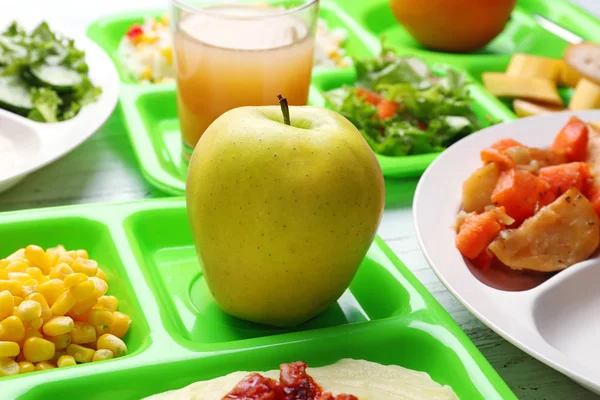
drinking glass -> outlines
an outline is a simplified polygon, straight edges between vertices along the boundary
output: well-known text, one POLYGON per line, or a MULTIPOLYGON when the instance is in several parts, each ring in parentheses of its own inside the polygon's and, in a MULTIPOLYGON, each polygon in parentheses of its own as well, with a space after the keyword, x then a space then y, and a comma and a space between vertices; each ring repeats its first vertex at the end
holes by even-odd
POLYGON ((171 18, 177 87, 177 105, 182 137, 184 159, 189 160, 195 146, 203 133, 212 122, 227 110, 242 106, 278 105, 277 95, 281 93, 286 97, 290 105, 303 105, 307 103, 312 66, 316 25, 318 16, 318 0, 281 1, 232 0, 171 0, 171 18))

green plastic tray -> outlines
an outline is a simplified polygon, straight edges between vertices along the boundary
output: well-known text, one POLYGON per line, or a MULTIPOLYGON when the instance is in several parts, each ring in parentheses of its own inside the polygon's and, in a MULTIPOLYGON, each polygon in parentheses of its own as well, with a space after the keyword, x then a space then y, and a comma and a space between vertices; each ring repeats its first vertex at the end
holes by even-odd
MULTIPOLYGON (((386 38, 386 45, 393 47, 403 53, 416 55, 432 62, 442 62, 467 71, 480 84, 482 72, 505 72, 513 53, 525 53, 561 59, 565 49, 569 42, 544 28, 535 18, 537 14, 574 33, 585 40, 596 41, 600 35, 600 20, 570 2, 562 0, 519 0, 504 31, 484 48, 476 52, 467 54, 456 54, 432 51, 425 48, 415 41, 410 35, 397 21, 393 15, 388 0, 372 0, 368 2, 360 2, 340 0, 335 0, 337 15, 345 21, 356 21, 356 25, 364 29, 367 33, 364 41, 372 43, 382 36, 386 38)), ((560 93, 567 104, 572 93, 572 88, 560 89, 560 93)))
MULTIPOLYGON (((163 12, 156 12, 122 14, 105 17, 92 24, 88 29, 87 35, 99 44, 111 57, 117 66, 123 84, 120 98, 124 113, 124 120, 144 176, 155 186, 168 193, 178 195, 183 194, 185 190, 186 165, 181 158, 181 146, 175 99, 175 84, 143 85, 137 84, 124 74, 116 54, 119 42, 127 30, 132 24, 141 22, 146 15, 157 16, 163 12)), ((353 19, 334 2, 329 1, 321 4, 320 16, 332 27, 344 27, 348 33, 348 39, 345 46, 350 55, 358 57, 370 57, 377 54, 381 48, 379 39, 353 19)), ((385 178, 418 177, 436 157, 437 153, 421 155, 402 157, 390 157, 377 155, 385 178)), ((332 89, 346 83, 353 83, 353 69, 322 69, 316 68, 313 73, 309 104, 325 106, 321 91, 332 89)), ((502 121, 515 119, 514 114, 501 103, 486 92, 479 83, 473 83, 472 90, 475 110, 484 122, 490 117, 502 121)), ((423 54, 428 61, 439 62, 439 59, 423 54)))
POLYGON ((87 248, 91 257, 98 260, 109 277, 110 293, 119 297, 121 308, 133 317, 132 326, 125 339, 130 351, 128 357, 0 379, 1 398, 22 400, 72 398, 123 400, 133 399, 184 386, 195 381, 216 377, 238 370, 264 370, 276 368, 279 363, 301 360, 317 367, 349 357, 402 366, 427 372, 439 383, 451 385, 461 399, 517 399, 454 321, 380 239, 375 240, 350 287, 337 303, 320 316, 294 330, 270 329, 227 316, 217 308, 205 284, 195 254, 183 199, 172 198, 120 204, 90 205, 31 210, 0 214, 0 254, 9 254, 31 242, 50 247, 61 243, 70 248, 87 248))

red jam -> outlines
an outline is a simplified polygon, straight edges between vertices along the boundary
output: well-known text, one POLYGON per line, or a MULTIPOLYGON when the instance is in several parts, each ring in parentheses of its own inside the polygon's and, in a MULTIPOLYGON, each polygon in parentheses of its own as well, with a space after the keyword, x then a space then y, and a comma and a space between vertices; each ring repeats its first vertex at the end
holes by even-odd
POLYGON ((323 390, 306 371, 307 365, 301 361, 292 363, 280 365, 280 375, 279 382, 256 373, 250 374, 241 380, 222 400, 334 400, 358 400, 354 395, 342 394, 335 396, 323 390))

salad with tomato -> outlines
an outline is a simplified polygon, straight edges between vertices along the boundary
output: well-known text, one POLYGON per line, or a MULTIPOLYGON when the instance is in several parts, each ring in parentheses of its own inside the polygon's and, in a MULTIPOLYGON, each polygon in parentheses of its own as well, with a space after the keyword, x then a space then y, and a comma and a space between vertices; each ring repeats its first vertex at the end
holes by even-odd
POLYGON ((442 151, 450 145, 465 136, 482 128, 471 107, 472 100, 469 93, 465 75, 448 68, 443 75, 435 74, 423 60, 412 56, 400 57, 393 50, 384 48, 378 57, 362 60, 354 60, 357 78, 354 85, 346 85, 326 92, 325 97, 329 104, 334 110, 348 118, 362 133, 373 150, 377 153, 389 156, 405 156, 442 151))

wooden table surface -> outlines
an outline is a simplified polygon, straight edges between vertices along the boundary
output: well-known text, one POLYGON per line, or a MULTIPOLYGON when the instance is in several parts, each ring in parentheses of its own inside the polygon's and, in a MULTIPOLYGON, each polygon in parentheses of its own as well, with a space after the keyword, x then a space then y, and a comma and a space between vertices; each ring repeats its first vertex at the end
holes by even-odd
MULTIPOLYGON (((166 196, 146 183, 140 172, 130 142, 121 122, 120 111, 119 106, 103 127, 85 143, 63 158, 32 174, 12 189, 0 195, 0 211, 4 211, 85 203, 127 201, 166 196)), ((500 337, 480 322, 449 293, 432 271, 420 251, 415 235, 411 211, 412 193, 416 184, 416 179, 397 183, 405 191, 404 195, 392 200, 386 209, 379 234, 458 323, 520 399, 543 400, 579 400, 600 398, 569 379, 526 354, 500 337)), ((109 0, 95 1, 55 0, 51 2, 44 0, 2 0, 4 11, 8 10, 12 18, 31 18, 33 13, 42 13, 44 18, 61 26, 67 24, 72 29, 84 29, 88 23, 102 15, 122 11, 150 8, 155 9, 166 8, 166 1, 154 0, 109 0)), ((600 0, 578 0, 580 4, 600 16, 600 0)))

